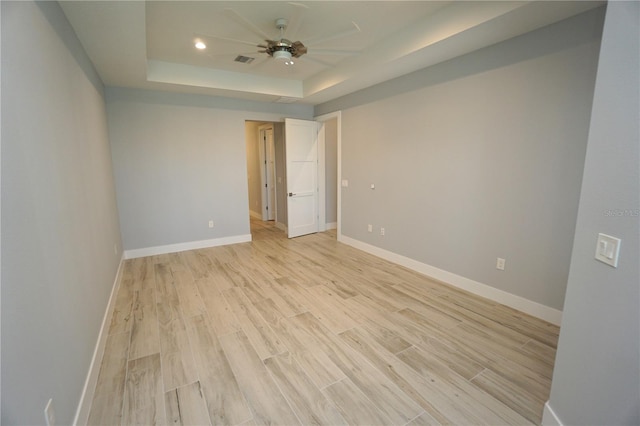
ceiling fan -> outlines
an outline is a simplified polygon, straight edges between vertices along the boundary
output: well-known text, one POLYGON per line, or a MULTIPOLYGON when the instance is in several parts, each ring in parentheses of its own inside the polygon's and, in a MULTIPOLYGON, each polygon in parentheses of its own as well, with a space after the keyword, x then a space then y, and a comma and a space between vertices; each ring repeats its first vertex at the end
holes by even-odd
POLYGON ((301 41, 293 42, 285 37, 290 34, 294 37, 302 22, 303 15, 308 6, 298 3, 288 3, 295 7, 291 20, 284 18, 275 19, 275 26, 280 35, 274 39, 256 25, 233 9, 229 8, 224 9, 224 13, 251 33, 259 37, 262 41, 258 43, 214 35, 196 34, 196 37, 203 39, 215 39, 240 44, 248 45, 259 48, 255 53, 266 53, 269 57, 282 62, 286 65, 294 65, 294 59, 300 58, 328 67, 333 65, 308 55, 320 55, 349 56, 358 54, 358 51, 317 49, 310 46, 323 44, 328 41, 349 36, 361 32, 356 22, 352 22, 352 27, 344 31, 323 36, 310 38, 305 46, 301 41))
POLYGON ((285 60, 285 64, 292 64, 292 58, 298 58, 307 53, 307 48, 301 41, 292 42, 289 40, 284 38, 284 32, 287 26, 288 21, 284 18, 278 18, 275 22, 276 28, 280 29, 280 38, 277 40, 265 40, 266 45, 261 44, 256 46, 264 49, 257 52, 261 53, 266 53, 275 59, 285 60))

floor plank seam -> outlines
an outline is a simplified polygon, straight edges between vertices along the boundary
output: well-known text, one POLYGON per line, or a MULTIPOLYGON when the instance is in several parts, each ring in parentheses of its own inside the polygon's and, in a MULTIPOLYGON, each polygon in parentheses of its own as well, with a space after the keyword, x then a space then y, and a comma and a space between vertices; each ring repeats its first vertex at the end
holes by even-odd
POLYGON ((470 382, 473 382, 474 379, 481 375, 486 371, 487 371, 487 368, 485 368, 479 372, 471 378, 467 380, 470 382))
POLYGON ((427 413, 424 409, 423 411, 413 418, 408 421, 403 425, 406 426, 413 422, 420 417, 427 413))

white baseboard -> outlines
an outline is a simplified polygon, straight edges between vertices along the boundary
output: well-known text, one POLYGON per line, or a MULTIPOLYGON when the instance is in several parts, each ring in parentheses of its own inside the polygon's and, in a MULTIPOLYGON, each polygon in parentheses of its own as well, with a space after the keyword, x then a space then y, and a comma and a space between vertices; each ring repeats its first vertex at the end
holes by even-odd
POLYGON ((408 268, 432 278, 510 307, 556 325, 560 325, 562 315, 561 311, 487 285, 458 275, 369 244, 339 234, 338 241, 339 241, 374 255, 408 268))
POLYGON ((250 242, 251 240, 251 234, 247 234, 245 235, 241 235, 189 242, 158 246, 124 251, 124 258, 128 259, 177 252, 212 247, 239 243, 250 242))
POLYGON ((124 261, 124 257, 121 258, 103 319, 85 383, 80 398, 74 419, 73 425, 86 425, 88 421, 90 410, 94 395, 97 382, 108 335, 108 329, 110 325, 114 306, 120 282, 124 261))
POLYGON ((564 426, 560 419, 554 411, 551 406, 549 401, 547 401, 544 406, 543 414, 541 424, 543 426, 564 426))
POLYGON ((256 212, 252 210, 249 211, 250 216, 258 220, 262 220, 262 216, 261 213, 256 212))
POLYGON ((326 230, 337 229, 337 222, 332 222, 330 223, 326 223, 326 230))

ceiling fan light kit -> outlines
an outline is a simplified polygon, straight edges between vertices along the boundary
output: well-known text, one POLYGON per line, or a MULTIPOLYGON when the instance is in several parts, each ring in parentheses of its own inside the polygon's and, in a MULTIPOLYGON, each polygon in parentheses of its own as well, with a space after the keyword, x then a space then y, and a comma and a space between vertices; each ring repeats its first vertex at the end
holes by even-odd
POLYGON ((288 61, 291 59, 292 55, 288 50, 285 49, 281 50, 277 50, 271 53, 274 59, 288 61))

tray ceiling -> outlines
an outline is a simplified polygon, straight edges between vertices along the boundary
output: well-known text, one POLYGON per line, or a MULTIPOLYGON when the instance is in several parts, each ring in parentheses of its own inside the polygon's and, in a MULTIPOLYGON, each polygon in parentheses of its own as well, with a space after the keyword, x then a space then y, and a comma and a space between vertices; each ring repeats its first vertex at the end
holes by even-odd
POLYGON ((146 2, 126 1, 61 1, 61 6, 102 79, 105 85, 204 94, 262 101, 282 101, 318 104, 387 80, 464 54, 564 19, 602 4, 602 2, 556 1, 512 2, 408 1, 320 1, 298 2, 248 1, 158 1, 146 2), (284 35, 293 42, 299 40, 310 49, 291 66, 271 57, 250 44, 265 43, 260 35, 267 35, 276 41, 280 36, 274 21, 285 17, 292 25, 284 35), (196 50, 193 42, 203 35, 214 37, 205 39, 206 50, 196 50), (235 62, 237 55, 253 58, 249 63, 235 62))

